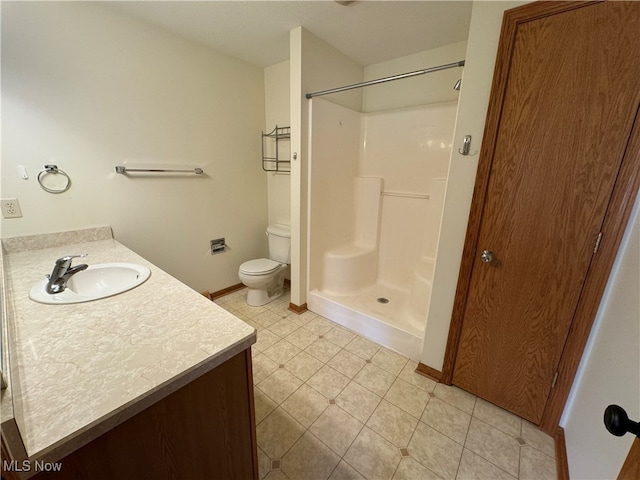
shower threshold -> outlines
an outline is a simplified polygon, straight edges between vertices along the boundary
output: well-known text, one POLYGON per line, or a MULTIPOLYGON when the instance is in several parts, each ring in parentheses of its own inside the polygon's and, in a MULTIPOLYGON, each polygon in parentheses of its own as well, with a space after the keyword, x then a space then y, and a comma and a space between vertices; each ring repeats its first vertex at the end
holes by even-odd
POLYGON ((373 285, 359 294, 351 296, 334 295, 315 289, 308 293, 307 304, 309 310, 333 321, 365 337, 419 362, 423 345, 424 327, 421 328, 411 314, 408 307, 408 294, 401 290, 378 285, 373 285))

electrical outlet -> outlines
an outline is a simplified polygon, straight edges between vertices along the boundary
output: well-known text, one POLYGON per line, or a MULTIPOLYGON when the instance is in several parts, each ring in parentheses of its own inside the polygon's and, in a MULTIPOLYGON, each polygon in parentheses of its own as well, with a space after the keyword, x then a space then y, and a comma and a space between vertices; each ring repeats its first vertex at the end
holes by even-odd
POLYGON ((3 218, 18 218, 22 217, 22 214, 18 199, 16 198, 10 198, 6 199, 2 199, 0 204, 2 212, 3 218))

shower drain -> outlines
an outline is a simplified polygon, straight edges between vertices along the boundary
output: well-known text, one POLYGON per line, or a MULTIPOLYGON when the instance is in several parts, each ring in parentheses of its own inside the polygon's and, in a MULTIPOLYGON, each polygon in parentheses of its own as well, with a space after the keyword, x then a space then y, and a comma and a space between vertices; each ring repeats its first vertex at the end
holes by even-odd
POLYGON ((389 299, 384 297, 378 297, 377 300, 378 303, 385 304, 389 303, 389 299))

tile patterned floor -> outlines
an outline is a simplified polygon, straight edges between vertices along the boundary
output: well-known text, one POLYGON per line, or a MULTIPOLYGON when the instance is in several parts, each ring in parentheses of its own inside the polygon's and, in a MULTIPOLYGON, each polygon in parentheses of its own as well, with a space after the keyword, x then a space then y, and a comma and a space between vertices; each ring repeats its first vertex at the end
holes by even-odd
POLYGON ((258 341, 252 348, 260 480, 304 480, 383 479, 406 480, 455 479, 556 479, 553 440, 531 424, 460 389, 440 384, 415 373, 416 363, 311 312, 298 315, 288 310, 289 294, 263 307, 251 307, 246 305, 246 289, 219 298, 215 302, 258 329, 258 341))

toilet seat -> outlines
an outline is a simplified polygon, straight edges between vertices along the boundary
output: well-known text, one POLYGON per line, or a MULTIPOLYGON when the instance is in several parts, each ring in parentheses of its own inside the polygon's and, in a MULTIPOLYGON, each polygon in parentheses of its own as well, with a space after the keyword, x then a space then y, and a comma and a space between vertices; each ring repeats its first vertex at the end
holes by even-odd
POLYGON ((264 258, 259 259, 250 260, 241 264, 239 271, 246 275, 264 275, 273 272, 278 269, 281 265, 280 263, 270 259, 264 258))

